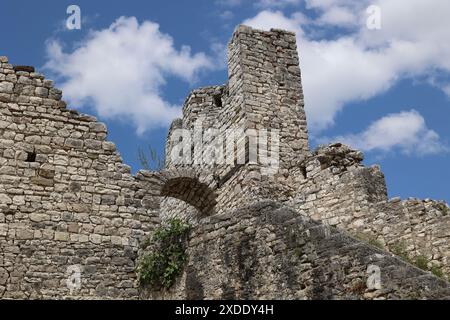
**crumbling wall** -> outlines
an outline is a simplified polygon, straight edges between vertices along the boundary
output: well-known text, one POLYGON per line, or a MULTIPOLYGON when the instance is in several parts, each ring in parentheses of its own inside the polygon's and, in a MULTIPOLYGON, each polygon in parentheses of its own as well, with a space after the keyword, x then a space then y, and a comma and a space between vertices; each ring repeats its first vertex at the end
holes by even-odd
POLYGON ((150 232, 159 221, 158 203, 141 201, 149 190, 142 190, 139 182, 130 173, 130 167, 124 164, 114 144, 106 140, 107 133, 105 125, 88 116, 67 109, 61 98, 61 91, 53 87, 52 81, 46 79, 31 68, 13 67, 5 57, 0 57, 0 76, 0 298, 136 298, 137 294, 134 270, 134 264, 140 239, 150 232), (80 273, 80 282, 78 287, 76 272, 80 273))
POLYGON ((367 168, 362 165, 363 156, 361 152, 351 149, 344 145, 336 144, 330 146, 320 147, 304 160, 298 168, 294 169, 293 173, 296 178, 297 191, 290 204, 302 211, 307 211, 312 218, 321 220, 332 226, 347 228, 362 225, 373 203, 387 201, 387 195, 384 177, 378 166, 367 168))
POLYGON ((365 227, 363 232, 370 234, 384 243, 387 249, 395 253, 404 255, 412 261, 418 257, 424 257, 428 261, 427 266, 430 269, 434 267, 442 270, 444 277, 450 279, 450 209, 446 203, 441 201, 413 199, 402 200, 395 198, 386 203, 378 203, 375 207, 376 214, 368 220, 370 227, 365 227))
MULTIPOLYGON (((160 172, 141 171, 134 178, 112 143, 106 140, 106 127, 94 118, 68 109, 62 99, 62 92, 31 67, 13 67, 4 56, 0 60, 0 298, 132 298, 145 297, 181 298, 293 298, 297 299, 386 298, 449 298, 448 284, 390 255, 336 231, 332 226, 349 232, 360 238, 379 241, 390 251, 400 241, 404 241, 404 253, 411 256, 426 255, 430 266, 439 265, 449 274, 449 207, 443 203, 425 200, 388 201, 384 177, 378 166, 364 168, 362 153, 339 144, 323 147, 313 152, 309 152, 300 72, 294 34, 280 30, 262 31, 239 26, 228 46, 228 81, 225 85, 198 89, 189 95, 183 109, 183 119, 176 119, 170 127, 166 155, 174 148, 170 138, 178 128, 191 129, 196 120, 202 119, 204 129, 214 128, 224 130, 238 126, 245 130, 276 129, 280 132, 280 169, 270 173, 259 163, 251 163, 249 149, 232 151, 236 161, 244 153, 245 162, 176 165, 166 156, 166 168, 160 172), (161 221, 176 216, 188 220, 194 224, 188 250, 190 259, 183 276, 175 288, 167 292, 140 292, 136 282, 135 265, 140 243, 161 221), (381 289, 367 287, 368 270, 380 270, 381 289)), ((255 132, 238 138, 248 145, 255 132)), ((194 159, 204 154, 194 154, 194 159)))
POLYGON ((201 224, 194 228, 191 232, 188 250, 189 259, 183 275, 172 289, 156 292, 146 289, 141 292, 142 298, 175 299, 423 299, 445 299, 450 297, 450 287, 446 281, 441 280, 394 257, 386 252, 354 239, 334 229, 299 215, 296 211, 270 201, 264 201, 248 207, 203 219, 201 224))
MULTIPOLYGON (((266 32, 240 26, 236 30, 228 46, 228 83, 223 86, 202 88, 192 92, 186 101, 183 111, 183 120, 176 120, 177 127, 192 128, 193 123, 200 118, 204 121, 204 130, 213 127, 224 130, 238 124, 244 129, 280 129, 280 168, 271 174, 264 174, 261 164, 253 164, 248 161, 248 148, 244 149, 247 161, 240 165, 234 164, 220 165, 208 164, 194 165, 217 181, 215 213, 227 212, 263 199, 270 199, 283 202, 305 214, 326 224, 346 230, 368 241, 379 242, 389 250, 394 246, 404 246, 403 251, 412 258, 422 255, 429 259, 429 267, 442 267, 445 273, 450 274, 448 238, 448 205, 436 202, 417 203, 413 200, 404 202, 400 205, 388 200, 384 176, 378 166, 366 167, 362 164, 363 154, 340 144, 321 147, 309 153, 300 73, 294 35, 288 32, 273 30, 266 32)), ((177 212, 187 212, 184 217, 196 215, 186 205, 175 200, 168 200, 169 206, 164 205, 164 211, 177 212)))
POLYGON ((295 174, 297 177, 298 193, 292 200, 288 201, 290 205, 309 216, 326 224, 349 232, 366 241, 375 242, 389 250, 413 260, 419 256, 424 256, 428 261, 428 268, 436 267, 441 268, 445 277, 450 275, 449 257, 450 253, 450 218, 448 205, 438 201, 412 199, 403 201, 399 199, 388 200, 384 176, 378 166, 367 168, 362 165, 363 156, 361 152, 351 149, 344 145, 336 144, 328 146, 320 147, 310 156, 306 158, 295 174))

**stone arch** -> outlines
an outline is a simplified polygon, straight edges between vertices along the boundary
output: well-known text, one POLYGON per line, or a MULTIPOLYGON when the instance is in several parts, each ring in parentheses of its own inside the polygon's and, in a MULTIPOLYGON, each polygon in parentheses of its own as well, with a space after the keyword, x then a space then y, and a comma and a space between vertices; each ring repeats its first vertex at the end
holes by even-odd
POLYGON ((136 178, 144 182, 144 188, 154 195, 165 197, 172 197, 181 200, 194 207, 202 214, 207 215, 212 213, 216 204, 216 184, 213 178, 199 173, 193 169, 186 169, 175 168, 171 169, 156 172, 142 170, 138 172, 136 178))

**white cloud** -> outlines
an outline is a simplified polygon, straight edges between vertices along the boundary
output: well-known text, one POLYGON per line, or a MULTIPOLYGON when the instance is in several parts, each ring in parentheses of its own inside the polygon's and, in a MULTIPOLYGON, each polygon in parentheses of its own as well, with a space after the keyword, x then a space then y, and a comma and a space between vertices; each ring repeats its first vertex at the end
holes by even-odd
POLYGON ((250 26, 257 29, 268 30, 272 28, 276 28, 283 29, 299 33, 298 32, 302 33, 302 29, 298 27, 300 22, 295 16, 288 17, 284 16, 281 11, 270 11, 266 10, 258 13, 258 15, 253 18, 245 20, 242 24, 250 26))
POLYGON ((447 85, 442 88, 445 93, 450 97, 450 84, 448 85, 447 85))
MULTIPOLYGON (((264 10, 242 23, 261 29, 280 28, 295 31, 297 35, 305 98, 305 104, 311 132, 315 134, 332 125, 336 114, 348 103, 369 99, 384 92, 393 86, 398 80, 408 78, 425 78, 433 76, 436 72, 450 74, 450 18, 450 1, 446 0, 423 1, 419 0, 305 0, 307 8, 316 11, 319 17, 315 20, 299 19, 299 12, 288 16, 279 11, 264 10), (365 10, 371 4, 381 7, 382 30, 370 30, 366 28, 367 14, 365 10), (335 35, 336 26, 347 28, 345 33, 335 35), (333 38, 320 36, 331 32, 320 33, 321 31, 333 31, 333 38)), ((449 83, 443 83, 439 87, 449 95, 449 83)))
POLYGON ((341 7, 333 7, 329 10, 328 10, 318 18, 317 23, 320 24, 342 26, 354 26, 357 21, 353 12, 347 8, 341 7))
POLYGON ((364 12, 367 7, 373 3, 366 0, 361 0, 357 1, 351 0, 305 0, 306 8, 310 10, 315 10, 319 16, 314 23, 320 25, 325 25, 345 27, 354 27, 361 23, 361 20, 365 19, 364 12))
POLYGON ((161 89, 166 82, 167 77, 174 76, 188 82, 193 81, 200 70, 212 68, 213 64, 209 58, 203 53, 192 54, 189 47, 184 46, 178 51, 174 46, 172 38, 159 30, 158 24, 147 21, 139 24, 135 17, 120 17, 109 28, 93 32, 75 49, 69 53, 63 52, 62 45, 57 41, 52 41, 47 44, 48 58, 45 68, 50 69, 61 81, 65 99, 73 105, 85 106, 92 105, 101 117, 130 121, 135 125, 137 133, 141 134, 149 129, 168 124, 172 119, 180 114, 180 106, 171 104, 162 98, 161 89))
POLYGON ((416 110, 412 110, 388 115, 372 123, 365 131, 358 134, 351 134, 334 138, 333 140, 345 143, 355 148, 365 151, 376 151, 389 152, 394 150, 398 150, 405 154, 413 154, 420 155, 435 154, 448 151, 448 148, 441 142, 438 134, 434 131, 427 128, 424 118, 416 110))

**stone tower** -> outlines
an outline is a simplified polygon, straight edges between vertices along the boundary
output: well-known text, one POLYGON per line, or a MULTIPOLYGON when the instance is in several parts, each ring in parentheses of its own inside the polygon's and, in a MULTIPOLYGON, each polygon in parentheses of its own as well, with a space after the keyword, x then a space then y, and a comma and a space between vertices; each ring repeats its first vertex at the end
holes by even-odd
MULTIPOLYGON (((298 54, 295 33, 281 30, 261 31, 242 25, 237 27, 228 46, 228 81, 225 85, 196 89, 187 98, 183 108, 183 118, 174 121, 169 132, 166 150, 166 168, 183 167, 183 165, 174 164, 171 158, 179 153, 179 149, 174 150, 173 146, 180 140, 180 135, 172 134, 182 128, 192 131, 191 140, 196 139, 195 123, 201 123, 201 133, 215 128, 219 133, 219 145, 226 145, 223 149, 223 161, 219 163, 197 160, 206 158, 208 150, 199 151, 193 140, 191 162, 184 163, 184 167, 195 168, 201 176, 209 176, 210 187, 218 189, 216 211, 226 208, 241 206, 258 198, 280 199, 290 193, 293 182, 289 174, 292 168, 297 167, 309 152, 307 130, 298 54), (276 168, 268 173, 261 158, 265 155, 274 162, 276 168), (228 137, 226 131, 233 129, 235 134, 234 147, 227 143, 228 137), (250 144, 257 145, 256 154, 252 154, 250 144), (267 132, 267 141, 262 139, 260 134, 267 132), (231 151, 233 160, 225 159, 231 151), (245 146, 244 152, 237 146, 245 146)), ((202 136, 202 143, 209 138, 202 136)))
POLYGON ((228 84, 229 94, 236 97, 232 99, 237 120, 244 119, 246 128, 255 129, 280 129, 280 164, 281 168, 289 169, 298 163, 298 157, 308 151, 308 141, 306 120, 301 79, 295 34, 287 31, 273 29, 269 32, 260 31, 244 26, 240 26, 236 30, 228 47, 228 66, 229 80, 228 84))

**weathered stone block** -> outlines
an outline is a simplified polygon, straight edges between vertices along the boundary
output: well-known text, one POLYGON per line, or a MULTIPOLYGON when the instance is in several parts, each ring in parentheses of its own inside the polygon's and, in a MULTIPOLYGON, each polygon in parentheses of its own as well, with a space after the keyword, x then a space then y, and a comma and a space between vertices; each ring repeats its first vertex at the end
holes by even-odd
POLYGON ((8 195, 2 194, 0 192, 0 204, 1 204, 5 205, 12 204, 12 200, 8 195))
POLYGON ((10 82, 0 82, 0 93, 13 93, 14 84, 10 82))
POLYGON ((78 139, 67 138, 65 142, 65 145, 69 147, 76 148, 82 148, 84 144, 84 142, 82 140, 78 139))
POLYGON ((50 220, 50 216, 48 214, 36 213, 31 213, 29 217, 31 221, 36 222, 48 221, 50 220))
POLYGON ((69 241, 70 235, 70 234, 66 232, 62 232, 56 231, 54 235, 54 240, 57 241, 63 241, 65 242, 69 241))
POLYGON ((50 187, 54 186, 54 181, 55 180, 46 178, 39 176, 35 176, 30 179, 31 183, 41 186, 46 187, 50 187))
POLYGON ((89 127, 92 132, 105 133, 107 132, 106 125, 103 123, 97 122, 93 122, 89 124, 89 127))
POLYGON ((34 238, 34 231, 30 229, 17 229, 15 235, 16 233, 16 238, 19 240, 29 240, 34 238))
POLYGON ((44 98, 48 96, 49 90, 47 88, 43 87, 37 87, 35 90, 35 95, 39 97, 43 97, 44 98))

